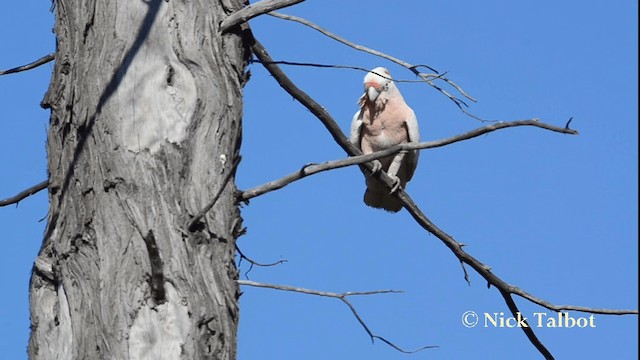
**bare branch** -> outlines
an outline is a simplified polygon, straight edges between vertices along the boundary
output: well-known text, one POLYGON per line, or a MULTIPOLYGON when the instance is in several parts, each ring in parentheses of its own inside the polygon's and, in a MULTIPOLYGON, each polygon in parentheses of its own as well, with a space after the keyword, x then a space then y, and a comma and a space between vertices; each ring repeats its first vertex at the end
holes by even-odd
POLYGON ((460 261, 461 266, 463 271, 464 276, 464 280, 466 281, 469 286, 471 286, 471 284, 470 280, 469 275, 466 268, 464 264, 464 262, 460 261))
POLYGON ((312 98, 297 87, 283 72, 278 65, 274 64, 272 59, 264 47, 254 38, 251 47, 254 53, 262 63, 265 68, 276 80, 283 89, 302 104, 322 122, 337 143, 351 156, 362 155, 361 151, 351 144, 338 125, 328 112, 312 98))
POLYGON ((248 274, 253 268, 253 266, 268 267, 274 266, 287 262, 287 260, 286 259, 282 259, 272 263, 262 264, 264 263, 259 263, 248 257, 244 254, 238 246, 236 243, 235 247, 240 257, 240 260, 238 264, 238 269, 240 266, 240 264, 243 259, 249 262, 250 264, 250 268, 245 272, 245 276, 248 280, 248 274))
POLYGON ((281 188, 293 182, 317 173, 328 170, 362 163, 370 160, 363 155, 363 156, 354 157, 333 161, 326 162, 321 164, 309 164, 304 166, 298 171, 292 173, 281 178, 253 188, 245 191, 239 192, 237 198, 238 201, 246 201, 250 199, 264 194, 281 188))
MULTIPOLYGON (((518 312, 518 309, 510 294, 516 294, 542 306, 546 305, 557 311, 561 309, 570 309, 597 314, 638 314, 638 310, 617 310, 601 309, 571 306, 554 306, 536 298, 521 290, 507 283, 491 272, 491 268, 467 253, 462 249, 463 244, 458 242, 452 237, 440 229, 427 218, 404 190, 400 189, 394 193, 413 217, 425 230, 434 235, 444 243, 462 263, 467 264, 486 280, 488 284, 497 288, 505 298, 506 304, 512 312, 518 312)), ((324 125, 337 143, 351 156, 361 155, 361 151, 351 144, 344 135, 335 121, 327 111, 314 100, 296 86, 282 71, 273 61, 266 50, 255 38, 252 47, 254 53, 280 85, 284 89, 316 116, 324 125)), ((547 358, 553 358, 549 352, 540 341, 536 338, 532 328, 522 328, 530 342, 547 358)), ((373 175, 389 189, 393 188, 394 183, 383 170, 373 175)), ((564 133, 577 134, 574 130, 546 125, 540 127, 553 131, 564 133)), ((371 172, 373 166, 371 162, 361 164, 362 168, 371 172)), ((527 122, 537 123, 537 121, 525 120, 527 122)), ((491 126, 505 126, 500 123, 491 126)))
POLYGON ((570 305, 554 305, 530 294, 513 285, 507 283, 491 272, 491 268, 467 253, 463 249, 463 244, 458 242, 452 237, 439 228, 427 218, 404 190, 398 189, 398 196, 405 207, 418 223, 426 230, 441 240, 454 254, 462 262, 469 265, 491 285, 506 293, 520 296, 538 305, 557 312, 562 311, 577 311, 595 314, 626 315, 639 314, 638 310, 625 310, 594 308, 570 305))
MULTIPOLYGON (((372 70, 365 68, 351 65, 329 64, 287 61, 280 60, 278 61, 272 61, 271 64, 296 66, 307 67, 325 68, 348 69, 361 71, 367 73, 368 73, 372 70)), ((383 74, 374 73, 381 77, 397 83, 429 83, 425 80, 408 80, 393 78, 388 77, 383 74)), ((444 74, 425 74, 428 78, 434 80, 439 79, 443 79, 444 74)), ((249 62, 252 63, 262 63, 260 60, 250 59, 249 62)), ((425 65, 419 65, 422 66, 428 67, 425 65)), ((437 73, 434 69, 433 71, 437 73)), ((430 67, 427 68, 431 69, 430 67)))
POLYGON ((509 289, 510 293, 524 298, 535 304, 556 312, 567 311, 575 311, 593 314, 614 315, 636 315, 640 312, 636 309, 615 309, 593 308, 571 305, 555 305, 532 295, 515 286, 511 286, 509 289))
POLYGON ((27 197, 35 194, 42 190, 47 188, 49 184, 49 180, 45 180, 45 181, 24 190, 14 196, 1 200, 0 201, 0 207, 6 206, 15 203, 16 205, 20 201, 27 197))
POLYGON ((304 288, 289 286, 263 283, 247 280, 237 280, 237 284, 248 286, 274 289, 286 291, 295 292, 326 297, 337 298, 341 299, 350 296, 357 296, 392 293, 402 293, 402 291, 396 290, 378 290, 359 292, 354 292, 336 293, 304 288))
POLYGON ((375 152, 365 155, 354 156, 344 159, 330 161, 319 164, 307 164, 297 171, 278 179, 242 192, 238 196, 238 201, 245 201, 250 199, 281 188, 293 182, 314 174, 321 172, 344 167, 361 164, 382 158, 399 152, 405 150, 420 150, 439 147, 466 140, 477 137, 484 134, 505 128, 523 126, 533 126, 556 132, 567 134, 577 135, 578 131, 571 129, 558 127, 540 122, 534 119, 530 120, 522 120, 496 123, 461 134, 440 140, 425 142, 400 144, 381 151, 375 152))
MULTIPOLYGON (((507 283, 499 277, 492 273, 491 268, 467 253, 462 249, 463 245, 435 225, 427 218, 404 190, 399 189, 397 193, 404 206, 419 224, 426 230, 441 240, 454 254, 460 261, 470 266, 490 284, 499 290, 511 312, 515 317, 520 312, 511 295, 513 294, 521 296, 534 303, 555 311, 568 310, 573 310, 596 314, 608 314, 623 315, 638 314, 638 310, 625 310, 603 309, 567 305, 557 306, 551 304, 543 300, 536 298, 515 286, 507 283)), ((530 326, 521 328, 530 341, 546 359, 554 359, 548 350, 538 339, 530 326)))
MULTIPOLYGON (((345 69, 358 70, 367 73, 372 70, 366 68, 355 66, 350 65, 328 64, 302 62, 286 61, 280 60, 269 62, 272 64, 282 65, 299 66, 306 67, 329 68, 345 69)), ((374 73, 381 77, 397 83, 424 83, 424 80, 404 80, 393 78, 388 77, 383 74, 374 73)), ((259 60, 251 59, 250 62, 263 63, 259 60)), ((434 78, 438 78, 438 75, 430 75, 434 78)))
MULTIPOLYGON (((547 359, 554 359, 553 355, 549 351, 542 343, 537 337, 525 318, 521 320, 527 325, 521 327, 523 331, 529 340, 543 356, 547 359)), ((514 301, 510 294, 502 289, 499 290, 504 299, 507 306, 515 318, 519 318, 520 311, 514 301)))
POLYGON ((278 290, 295 292, 325 297, 335 298, 340 300, 347 305, 354 316, 370 337, 372 341, 378 339, 397 350, 403 353, 414 353, 425 349, 439 347, 437 346, 426 346, 413 350, 408 351, 401 348, 389 341, 383 337, 377 335, 372 332, 358 313, 354 306, 350 303, 347 297, 352 296, 356 296, 391 293, 399 293, 402 291, 388 290, 383 290, 360 292, 355 292, 335 293, 303 288, 288 286, 262 283, 246 280, 237 280, 237 284, 241 285, 257 287, 274 289, 278 290))
MULTIPOLYGON (((390 61, 408 69, 418 75, 419 72, 417 71, 416 66, 410 64, 402 60, 379 51, 354 43, 333 33, 306 19, 273 11, 268 14, 268 15, 282 19, 297 22, 313 29, 332 39, 357 50, 365 52, 382 58, 390 61)), ((430 68, 431 70, 436 71, 430 68)))
POLYGON ((451 80, 442 75, 426 74, 419 71, 418 68, 425 67, 437 73, 433 68, 425 65, 413 65, 405 61, 373 49, 354 43, 335 34, 303 18, 293 16, 270 11, 269 15, 286 20, 297 22, 318 31, 326 36, 352 48, 383 58, 406 68, 424 80, 424 81, 451 100, 462 112, 475 119, 484 122, 489 122, 474 115, 466 110, 467 104, 461 99, 451 94, 442 88, 433 83, 433 79, 439 79, 453 87, 464 97, 476 103, 476 100, 465 92, 461 87, 451 80))
POLYGON ((30 70, 39 66, 47 63, 53 60, 54 60, 55 56, 53 53, 48 55, 47 55, 31 63, 25 65, 10 69, 6 70, 0 70, 0 75, 4 75, 30 70))
POLYGON ((242 157, 238 156, 234 159, 234 163, 229 168, 227 173, 223 179, 219 189, 218 190, 211 201, 196 215, 189 221, 186 227, 187 231, 194 231, 195 224, 212 208, 219 198, 230 179, 232 175, 234 175, 241 158, 242 157))
POLYGON ((247 6, 235 12, 222 21, 220 25, 220 31, 223 33, 235 26, 242 24, 255 17, 275 10, 294 5, 306 0, 263 0, 247 6))

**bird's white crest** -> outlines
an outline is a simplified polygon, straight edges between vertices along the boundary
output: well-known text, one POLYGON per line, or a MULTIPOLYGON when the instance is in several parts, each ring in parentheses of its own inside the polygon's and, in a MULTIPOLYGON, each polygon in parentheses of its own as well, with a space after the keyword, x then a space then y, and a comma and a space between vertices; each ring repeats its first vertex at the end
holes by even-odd
POLYGON ((367 73, 365 77, 363 82, 365 94, 369 101, 375 102, 382 92, 388 90, 393 87, 393 82, 391 76, 389 72, 386 68, 382 67, 376 67, 367 73))
POLYGON ((382 67, 377 67, 368 72, 364 79, 365 91, 369 87, 373 85, 378 85, 376 86, 381 87, 388 82, 391 81, 391 76, 389 72, 386 68, 382 67))

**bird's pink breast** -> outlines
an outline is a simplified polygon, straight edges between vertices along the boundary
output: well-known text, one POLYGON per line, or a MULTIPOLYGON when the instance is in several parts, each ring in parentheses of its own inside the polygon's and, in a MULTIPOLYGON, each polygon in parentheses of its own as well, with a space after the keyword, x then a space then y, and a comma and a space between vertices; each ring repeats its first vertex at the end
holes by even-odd
POLYGON ((362 150, 365 154, 375 151, 383 150, 401 143, 408 142, 408 134, 405 122, 410 115, 410 110, 403 101, 401 102, 390 100, 386 104, 381 110, 374 111, 370 107, 366 107, 363 115, 362 142, 362 150))

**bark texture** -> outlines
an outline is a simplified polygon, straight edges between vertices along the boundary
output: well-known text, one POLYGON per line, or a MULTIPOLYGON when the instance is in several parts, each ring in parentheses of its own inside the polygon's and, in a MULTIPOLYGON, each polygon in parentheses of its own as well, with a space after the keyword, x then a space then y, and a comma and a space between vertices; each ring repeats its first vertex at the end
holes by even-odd
POLYGON ((245 65, 249 54, 239 32, 220 33, 217 26, 229 14, 243 7, 241 0, 131 0, 125 1, 55 0, 57 47, 53 79, 42 106, 52 109, 47 147, 48 157, 50 210, 43 244, 33 270, 30 291, 32 333, 28 350, 30 359, 235 359, 238 316, 234 241, 242 226, 235 198, 234 177, 227 185, 221 182, 238 155, 241 134, 242 88, 246 80, 245 65), (184 227, 190 217, 199 212, 222 186, 224 190, 212 210, 190 231, 184 227))

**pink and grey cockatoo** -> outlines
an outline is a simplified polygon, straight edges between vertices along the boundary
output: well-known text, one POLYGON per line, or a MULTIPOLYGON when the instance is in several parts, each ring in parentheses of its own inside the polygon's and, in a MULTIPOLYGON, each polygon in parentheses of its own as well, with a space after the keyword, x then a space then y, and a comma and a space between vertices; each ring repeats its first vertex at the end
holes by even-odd
MULTIPOLYGON (((383 67, 378 67, 368 72, 364 79, 364 93, 358 101, 360 109, 353 117, 350 133, 350 141, 365 154, 383 150, 401 143, 414 142, 419 142, 419 130, 416 116, 413 110, 408 106, 387 69, 383 67)), ((398 212, 402 207, 402 203, 392 194, 399 187, 404 187, 413 176, 418 163, 419 151, 414 150, 406 152, 402 152, 380 159, 381 169, 378 164, 375 170, 383 170, 397 182, 391 193, 388 188, 376 179, 370 176, 365 176, 367 188, 364 197, 365 204, 375 208, 381 208, 390 212, 398 212)))

